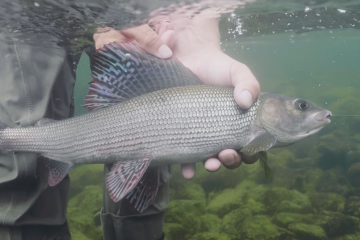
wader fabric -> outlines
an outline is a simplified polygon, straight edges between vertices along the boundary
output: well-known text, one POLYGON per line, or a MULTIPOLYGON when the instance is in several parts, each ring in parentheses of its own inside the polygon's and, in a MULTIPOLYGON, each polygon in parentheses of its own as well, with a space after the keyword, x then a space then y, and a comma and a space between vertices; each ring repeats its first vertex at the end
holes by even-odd
MULTIPOLYGON (((111 199, 105 185, 103 187, 103 207, 101 211, 101 220, 104 236, 104 240, 159 240, 164 239, 163 232, 162 233, 164 218, 164 211, 168 208, 169 200, 169 181, 171 177, 170 165, 161 167, 160 186, 154 201, 145 212, 139 214, 129 203, 126 199, 116 203, 111 199)), ((110 164, 105 166, 104 171, 104 175, 108 174, 112 165, 110 164)))
MULTIPOLYGON (((20 44, 10 38, 0 34, 0 120, 10 127, 17 127, 34 125, 38 120, 44 117, 60 120, 72 117, 74 113, 73 99, 72 97, 75 78, 74 62, 77 63, 79 56, 72 58, 63 49, 55 48, 45 48, 20 44)), ((66 212, 70 180, 68 176, 60 183, 54 187, 49 187, 47 181, 47 171, 41 159, 37 159, 36 154, 24 153, 11 153, 0 156, 0 240, 71 240, 66 220, 66 212)), ((169 165, 162 168, 161 185, 154 203, 142 214, 137 214, 127 202, 113 203, 105 187, 104 194, 104 199, 101 217, 105 240, 156 240, 164 238, 162 231, 165 210, 168 206, 169 196, 169 180, 171 176, 169 165)), ((108 165, 105 169, 105 175, 109 170, 108 165)), ((49 37, 39 35, 39 39, 49 37)))
MULTIPOLYGON (((20 44, 6 36, 0 34, 0 120, 10 127, 18 127, 33 125, 40 119, 44 117, 55 119, 64 119, 73 116, 74 109, 72 97, 75 80, 74 59, 67 55, 65 51, 59 48, 45 48, 20 44)), ((37 159, 37 155, 29 153, 11 153, 0 156, 0 240, 67 240, 71 239, 66 221, 66 211, 68 198, 69 180, 68 176, 55 187, 49 187, 47 183, 47 171, 41 159, 37 159)), ((49 39, 49 35, 39 36, 39 39, 49 39)))

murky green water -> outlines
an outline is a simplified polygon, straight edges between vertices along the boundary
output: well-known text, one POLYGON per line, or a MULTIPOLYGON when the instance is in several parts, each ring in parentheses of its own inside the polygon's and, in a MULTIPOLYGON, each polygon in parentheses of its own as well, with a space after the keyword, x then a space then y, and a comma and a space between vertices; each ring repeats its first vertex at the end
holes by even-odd
MULTIPOLYGON (((360 117, 333 118, 332 123, 319 133, 302 142, 286 148, 270 151, 270 165, 273 174, 271 180, 265 180, 263 172, 258 163, 243 166, 235 170, 227 170, 223 168, 217 173, 207 173, 199 163, 197 176, 192 180, 183 180, 177 166, 173 166, 174 175, 172 181, 170 208, 166 213, 165 224, 166 239, 222 240, 303 239, 324 239, 351 240, 360 239, 360 117)), ((251 37, 238 37, 234 40, 222 39, 222 48, 227 54, 249 66, 261 84, 262 91, 265 91, 306 98, 331 111, 335 114, 360 115, 360 31, 350 29, 328 29, 303 34, 285 33, 251 37)), ((83 97, 87 92, 87 84, 90 80, 89 65, 88 58, 84 55, 79 65, 75 99, 77 106, 81 106, 83 97)), ((92 197, 94 189, 85 190, 81 194, 90 193, 84 197, 92 197)), ((79 177, 75 177, 75 184, 80 181, 79 177)), ((84 112, 77 107, 77 114, 84 112)), ((76 168, 71 176, 77 175, 76 168)), ((99 166, 97 174, 102 173, 99 166)), ((91 182, 95 187, 97 182, 91 182)), ((72 231, 82 231, 80 228, 72 231)), ((88 236, 86 239, 95 239, 88 236)))
MULTIPOLYGON (((271 178, 266 180, 259 164, 243 165, 234 170, 228 170, 223 167, 216 173, 206 172, 200 163, 197 167, 197 173, 193 180, 184 180, 177 166, 172 166, 173 176, 171 181, 170 204, 166 213, 164 230, 167 240, 353 240, 360 239, 360 117, 332 117, 332 123, 315 135, 290 147, 269 151, 269 165, 272 170, 271 178)), ((223 15, 220 32, 223 51, 249 67, 259 81, 263 91, 305 98, 331 111, 335 115, 360 115, 360 1, 266 1, 254 2, 236 10, 234 15, 228 14, 223 15)), ((139 19, 166 2, 156 0, 145 9, 135 6, 127 16, 118 13, 127 4, 122 2, 109 9, 83 4, 79 1, 69 4, 55 3, 59 15, 53 15, 50 8, 44 8, 41 15, 37 12, 44 2, 24 1, 26 6, 18 10, 15 4, 1 3, 0 13, 1 32, 20 34, 44 29, 55 38, 68 34, 76 25, 76 30, 72 37, 60 42, 72 52, 92 43, 90 39, 95 28, 101 24, 120 28, 127 25, 121 20, 135 16, 139 19), (26 9, 31 18, 25 18, 20 14, 26 9), (45 20, 41 16, 51 17, 51 21, 45 20), (143 10, 138 16, 133 12, 143 10), (15 20, 20 20, 16 25, 11 25, 15 20)), ((82 165, 70 171, 71 183, 68 212, 69 225, 74 240, 102 240, 99 212, 102 205, 103 165, 82 165)), ((74 94, 76 116, 86 112, 81 106, 88 91, 88 83, 92 81, 89 58, 84 53, 77 69, 77 80, 74 94)))

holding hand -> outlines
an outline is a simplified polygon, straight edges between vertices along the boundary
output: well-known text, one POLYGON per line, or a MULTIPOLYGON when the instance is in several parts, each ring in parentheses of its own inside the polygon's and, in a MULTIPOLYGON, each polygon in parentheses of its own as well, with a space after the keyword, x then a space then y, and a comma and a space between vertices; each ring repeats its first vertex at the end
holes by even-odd
MULTIPOLYGON (((234 93, 235 101, 243 108, 249 108, 259 94, 260 90, 259 84, 247 66, 233 59, 221 52, 220 45, 220 38, 218 28, 218 19, 212 18, 195 18, 193 19, 180 19, 173 22, 163 19, 152 22, 156 32, 153 31, 148 25, 144 25, 120 31, 115 30, 111 28, 103 28, 98 30, 98 33, 94 34, 95 45, 97 49, 101 48, 106 44, 117 41, 124 42, 131 42, 137 44, 145 51, 157 57, 166 59, 174 56, 187 67, 195 73, 204 83, 213 85, 224 86, 235 86, 234 93)), ((204 162, 204 167, 209 171, 216 171, 221 167, 221 163, 226 167, 230 169, 239 167, 242 161, 246 163, 254 163, 258 158, 257 154, 249 158, 241 153, 241 157, 234 149, 225 149, 219 153, 218 158, 210 158, 204 162)), ((184 164, 181 166, 183 175, 186 179, 192 178, 195 173, 195 164, 184 164)))

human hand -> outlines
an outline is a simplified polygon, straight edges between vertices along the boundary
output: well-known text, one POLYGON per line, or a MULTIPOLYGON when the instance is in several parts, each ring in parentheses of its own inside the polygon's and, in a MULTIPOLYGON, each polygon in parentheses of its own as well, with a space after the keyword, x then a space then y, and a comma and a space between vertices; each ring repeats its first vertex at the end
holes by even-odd
MULTIPOLYGON (((176 49, 177 43, 172 41, 174 30, 166 31, 161 34, 161 37, 154 32, 148 25, 144 25, 120 31, 118 31, 111 28, 106 28, 98 29, 98 32, 94 36, 96 50, 111 42, 117 41, 124 42, 132 42, 138 44, 142 49, 151 54, 160 58, 168 58, 172 53, 171 49, 167 49, 165 43, 172 43, 176 49)), ((221 164, 230 169, 240 166, 241 162, 250 163, 254 162, 259 158, 255 157, 250 158, 242 155, 241 157, 235 150, 227 149, 219 153, 218 158, 211 158, 204 162, 205 168, 209 171, 216 171, 220 168, 221 164)), ((182 170, 183 176, 188 179, 192 178, 195 173, 195 164, 182 164, 182 170)), ((207 76, 205 76, 195 68, 187 67, 192 70, 202 79, 207 79, 207 76)), ((180 56, 184 54, 183 50, 180 47, 178 55, 180 56)), ((199 51, 197 56, 201 55, 201 51, 199 51)), ((224 84, 216 84, 220 86, 224 84)), ((186 63, 186 56, 184 60, 186 63)), ((190 62, 187 64, 191 64, 191 60, 190 62)), ((209 64, 211 61, 207 61, 209 64)))
MULTIPOLYGON (((219 32, 218 19, 213 17, 195 16, 186 18, 183 16, 178 17, 170 16, 155 17, 151 20, 151 24, 160 36, 166 36, 166 44, 173 50, 173 55, 198 76, 204 83, 221 86, 234 86, 234 97, 239 106, 245 109, 249 108, 260 93, 260 87, 258 82, 255 77, 247 66, 231 58, 222 52, 220 46, 220 36, 219 32)), ((208 171, 216 171, 220 168, 221 164, 230 169, 239 167, 242 162, 249 164, 257 161, 259 155, 249 156, 242 154, 238 154, 234 149, 225 149, 219 153, 218 158, 210 158, 203 164, 208 171)), ((184 177, 189 179, 193 177, 195 173, 195 164, 182 165, 182 170, 184 177)))
POLYGON ((145 51, 157 57, 165 59, 172 57, 172 51, 164 42, 159 36, 159 35, 152 30, 147 24, 135 27, 126 29, 119 31, 109 27, 105 28, 98 28, 96 33, 92 36, 95 42, 96 49, 100 49, 105 45, 115 41, 124 42, 130 42, 134 43, 138 45, 145 51))

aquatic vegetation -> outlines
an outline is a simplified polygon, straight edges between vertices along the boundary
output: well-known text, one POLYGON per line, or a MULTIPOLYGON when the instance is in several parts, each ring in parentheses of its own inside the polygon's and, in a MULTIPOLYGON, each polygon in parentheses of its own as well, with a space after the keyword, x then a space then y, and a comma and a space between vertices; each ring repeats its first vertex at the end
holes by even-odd
MULTIPOLYGON (((249 165, 243 164, 239 169, 229 170, 223 167, 217 173, 209 173, 199 164, 194 179, 189 181, 183 178, 178 166, 173 166, 170 195, 171 201, 165 216, 164 232, 167 240, 279 240, 360 240, 360 135, 358 129, 358 120, 353 119, 335 120, 334 124, 317 135, 298 145, 269 151, 269 165, 272 175, 267 180, 259 163, 249 165)), ((68 215, 70 228, 75 240, 101 240, 101 231, 99 217, 99 211, 101 207, 103 172, 103 165, 86 165, 77 167, 70 173, 71 185, 68 215)), ((322 93, 330 102, 330 109, 335 113, 341 114, 358 113, 360 104, 353 94, 347 95, 348 90, 340 88, 336 90, 322 93)))
POLYGON ((288 227, 290 231, 294 232, 293 233, 301 238, 305 239, 314 240, 320 240, 327 239, 326 233, 325 232, 320 226, 307 224, 301 223, 291 223, 288 227))
POLYGON ((101 186, 91 185, 84 188, 82 192, 70 199, 68 206, 68 220, 70 229, 74 239, 81 240, 102 240, 102 232, 100 224, 99 217, 98 213, 101 207, 102 199, 102 190, 101 186))

